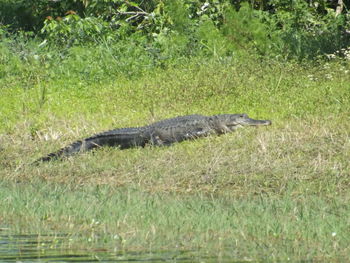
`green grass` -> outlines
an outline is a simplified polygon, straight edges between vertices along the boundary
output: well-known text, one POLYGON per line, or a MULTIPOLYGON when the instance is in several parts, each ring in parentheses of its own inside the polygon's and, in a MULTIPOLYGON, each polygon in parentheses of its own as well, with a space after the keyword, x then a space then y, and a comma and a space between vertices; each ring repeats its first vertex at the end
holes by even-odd
POLYGON ((78 58, 70 63, 42 66, 36 62, 18 62, 20 67, 14 73, 15 61, 4 65, 0 102, 1 107, 0 116, 0 220, 3 227, 8 227, 10 233, 64 233, 70 237, 59 246, 96 248, 101 247, 121 251, 183 250, 196 249, 214 256, 223 255, 234 259, 305 260, 326 260, 342 258, 349 254, 350 223, 349 219, 350 153, 349 125, 350 99, 350 64, 345 61, 324 63, 320 65, 301 65, 290 62, 264 62, 250 58, 226 61, 194 59, 179 66, 156 68, 131 74, 118 73, 109 75, 112 69, 99 69, 96 59, 87 57, 89 64, 78 58), (274 123, 269 127, 241 129, 231 134, 186 142, 163 148, 148 147, 125 150, 107 148, 68 159, 30 167, 30 162, 75 140, 109 128, 144 125, 164 118, 188 114, 244 113, 248 113, 252 118, 269 119, 274 123))
POLYGON ((71 248, 104 248, 112 251, 165 250, 172 250, 176 248, 180 250, 198 249, 215 256, 219 254, 235 259, 276 259, 285 260, 289 258, 296 260, 341 258, 349 254, 349 222, 342 217, 350 213, 348 201, 338 197, 330 199, 313 195, 290 194, 281 196, 266 194, 240 198, 222 197, 214 195, 208 196, 200 194, 184 196, 173 194, 155 193, 151 194, 132 187, 118 187, 104 186, 55 184, 39 182, 24 184, 14 184, 10 185, 2 183, 1 192, 2 222, 11 216, 11 232, 34 232, 43 235, 48 233, 59 234, 67 234, 67 242, 63 244, 71 248))

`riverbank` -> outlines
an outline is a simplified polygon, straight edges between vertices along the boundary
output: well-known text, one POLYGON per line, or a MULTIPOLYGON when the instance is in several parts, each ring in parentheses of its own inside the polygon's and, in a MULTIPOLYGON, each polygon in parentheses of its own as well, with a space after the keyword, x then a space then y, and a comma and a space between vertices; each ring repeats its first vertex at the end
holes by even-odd
POLYGON ((234 259, 305 260, 324 260, 341 258, 349 254, 349 213, 350 155, 349 126, 350 98, 349 64, 325 63, 320 66, 304 66, 290 62, 229 61, 203 61, 189 63, 185 66, 154 70, 137 78, 115 76, 103 81, 95 81, 92 74, 88 79, 70 78, 39 76, 26 86, 15 80, 2 90, 1 103, 0 200, 0 217, 2 226, 13 233, 62 233, 68 236, 67 240, 56 244, 60 247, 103 248, 120 251, 183 250, 201 249, 215 256, 225 254, 234 259), (106 148, 60 161, 31 166, 30 162, 73 141, 110 128, 139 126, 165 118, 188 114, 244 113, 248 113, 253 119, 271 119, 274 125, 267 127, 248 127, 220 137, 210 137, 162 148, 149 147, 124 150, 106 148))

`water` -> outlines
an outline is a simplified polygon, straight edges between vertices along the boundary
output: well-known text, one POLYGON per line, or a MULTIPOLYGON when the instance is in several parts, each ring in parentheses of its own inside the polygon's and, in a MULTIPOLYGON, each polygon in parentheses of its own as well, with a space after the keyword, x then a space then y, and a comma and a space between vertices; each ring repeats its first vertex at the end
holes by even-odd
POLYGON ((30 262, 110 262, 178 262, 182 263, 193 262, 224 262, 220 260, 202 256, 198 257, 198 252, 192 251, 163 251, 143 253, 139 252, 117 253, 109 251, 105 249, 97 249, 92 251, 82 250, 76 250, 57 248, 58 244, 67 238, 65 235, 0 235, 0 262, 15 262, 19 263, 30 262))

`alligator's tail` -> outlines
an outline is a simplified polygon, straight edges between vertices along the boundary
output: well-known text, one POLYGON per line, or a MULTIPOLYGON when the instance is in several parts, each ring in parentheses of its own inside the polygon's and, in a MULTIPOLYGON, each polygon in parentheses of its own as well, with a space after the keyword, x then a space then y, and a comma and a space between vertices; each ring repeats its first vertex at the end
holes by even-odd
POLYGON ((85 152, 99 147, 106 146, 118 146, 122 149, 130 148, 138 146, 143 146, 150 140, 145 136, 142 128, 123 128, 121 129, 116 129, 101 133, 95 135, 82 140, 77 141, 55 152, 49 154, 36 160, 33 164, 37 164, 43 162, 49 161, 66 157, 73 155, 80 152, 85 152))

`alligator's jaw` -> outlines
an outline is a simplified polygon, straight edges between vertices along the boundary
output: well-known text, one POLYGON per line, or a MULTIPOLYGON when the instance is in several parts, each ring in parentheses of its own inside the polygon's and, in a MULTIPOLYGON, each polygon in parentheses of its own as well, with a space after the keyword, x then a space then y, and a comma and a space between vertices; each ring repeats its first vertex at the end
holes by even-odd
POLYGON ((250 118, 246 120, 242 123, 242 125, 255 126, 267 126, 272 124, 273 123, 269 120, 258 120, 250 119, 250 118))
POLYGON ((233 131, 234 130, 238 128, 240 128, 246 126, 267 126, 272 124, 273 123, 269 120, 256 120, 248 118, 243 121, 231 125, 227 125, 228 128, 233 131))

